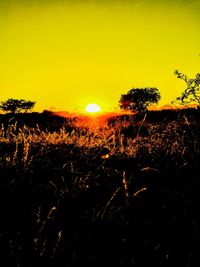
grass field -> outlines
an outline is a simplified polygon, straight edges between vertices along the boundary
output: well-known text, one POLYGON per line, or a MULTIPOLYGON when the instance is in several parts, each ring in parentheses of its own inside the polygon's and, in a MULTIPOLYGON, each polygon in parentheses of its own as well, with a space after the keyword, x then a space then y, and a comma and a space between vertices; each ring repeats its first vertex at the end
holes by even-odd
POLYGON ((35 119, 35 125, 31 125, 31 114, 24 114, 24 119, 17 117, 13 119, 1 114, 0 145, 0 245, 1 249, 0 258, 1 262, 6 262, 6 266, 57 266, 143 266, 179 266, 184 267, 199 266, 200 232, 200 164, 200 127, 199 109, 184 111, 162 112, 150 112, 145 116, 121 116, 110 118, 99 125, 93 121, 93 125, 77 119, 66 120, 57 117, 41 119, 35 119))

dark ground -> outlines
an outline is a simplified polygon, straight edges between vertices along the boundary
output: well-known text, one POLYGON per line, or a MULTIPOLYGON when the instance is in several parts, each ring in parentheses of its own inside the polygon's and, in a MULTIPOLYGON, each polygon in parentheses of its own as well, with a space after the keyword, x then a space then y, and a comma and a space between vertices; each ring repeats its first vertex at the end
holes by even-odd
MULTIPOLYGON (((13 156, 16 150, 16 144, 11 137, 8 143, 0 141, 0 252, 1 266, 25 266, 30 267, 57 266, 139 266, 143 267, 156 266, 171 266, 192 267, 200 266, 200 174, 200 133, 199 110, 188 110, 179 112, 174 111, 152 112, 148 114, 145 122, 138 134, 139 126, 130 126, 121 132, 126 138, 130 138, 132 131, 138 133, 136 142, 137 148, 136 155, 132 157, 125 153, 112 154, 107 158, 102 157, 102 147, 79 147, 75 144, 49 144, 43 148, 39 143, 31 147, 32 162, 27 166, 22 164, 23 150, 23 142, 19 145, 15 164, 9 164, 6 156, 13 156)), ((12 117, 12 123, 17 120, 20 126, 24 123, 30 127, 37 125, 52 132, 65 125, 72 132, 71 124, 64 119, 46 114, 25 114, 12 117)), ((7 128, 6 123, 11 123, 9 115, 1 115, 0 120, 7 128)), ((126 120, 134 120, 139 124, 141 118, 133 118, 127 117, 126 120)), ((114 127, 115 119, 111 119, 110 123, 114 127)))

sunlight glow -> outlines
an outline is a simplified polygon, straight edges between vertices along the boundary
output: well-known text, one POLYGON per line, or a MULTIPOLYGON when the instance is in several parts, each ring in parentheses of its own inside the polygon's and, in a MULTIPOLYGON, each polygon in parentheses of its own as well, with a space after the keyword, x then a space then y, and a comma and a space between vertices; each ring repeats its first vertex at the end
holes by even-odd
POLYGON ((100 106, 96 104, 91 103, 87 105, 85 109, 86 112, 93 113, 100 112, 101 110, 100 106))

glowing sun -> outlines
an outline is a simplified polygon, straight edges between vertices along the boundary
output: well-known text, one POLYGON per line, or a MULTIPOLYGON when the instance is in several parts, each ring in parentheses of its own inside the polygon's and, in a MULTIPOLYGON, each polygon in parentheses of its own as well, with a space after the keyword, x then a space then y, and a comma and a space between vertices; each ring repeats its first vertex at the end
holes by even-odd
POLYGON ((93 113, 100 112, 101 111, 101 107, 100 106, 96 104, 91 103, 87 105, 85 109, 86 112, 93 113))

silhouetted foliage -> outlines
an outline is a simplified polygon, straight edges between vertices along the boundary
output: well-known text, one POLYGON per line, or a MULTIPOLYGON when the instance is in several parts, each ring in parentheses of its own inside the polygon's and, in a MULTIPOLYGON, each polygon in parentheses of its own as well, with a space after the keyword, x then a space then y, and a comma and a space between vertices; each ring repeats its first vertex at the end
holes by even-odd
POLYGON ((17 100, 19 99, 12 99, 12 98, 2 102, 1 101, 0 109, 4 111, 5 112, 16 113, 27 112, 33 109, 34 106, 36 102, 28 101, 27 101, 23 99, 17 100))
POLYGON ((181 104, 186 105, 184 104, 195 103, 200 104, 200 73, 197 73, 195 77, 195 78, 192 79, 188 78, 188 76, 182 73, 177 70, 174 71, 176 72, 174 72, 177 77, 178 78, 182 80, 186 83, 187 87, 183 92, 180 97, 177 97, 176 100, 181 104))
POLYGON ((127 94, 122 94, 119 102, 120 108, 124 110, 129 110, 133 112, 141 112, 146 111, 150 104, 155 103, 157 104, 161 97, 159 92, 157 88, 134 88, 130 90, 129 90, 127 94))

